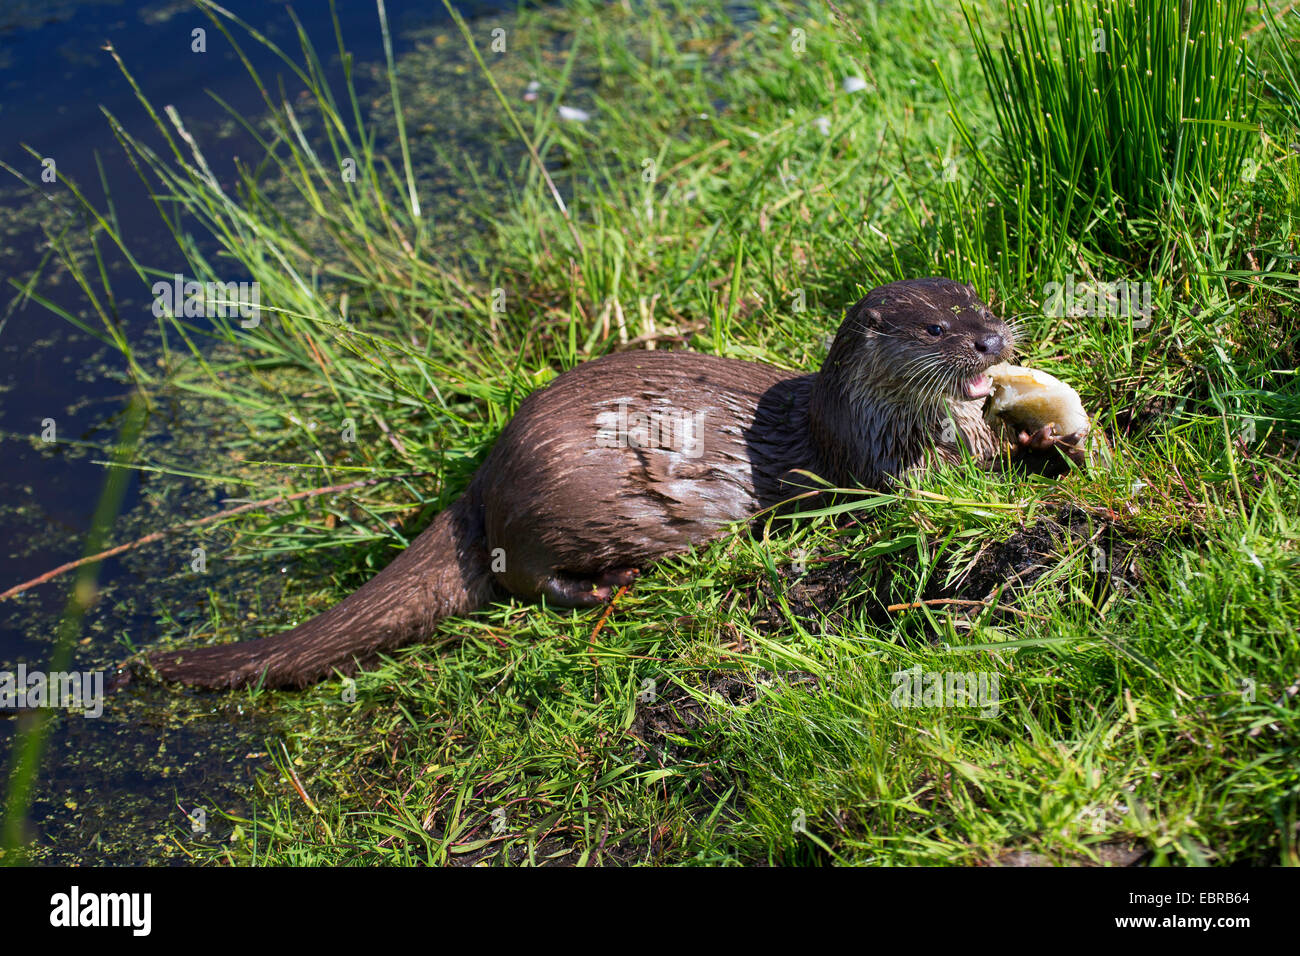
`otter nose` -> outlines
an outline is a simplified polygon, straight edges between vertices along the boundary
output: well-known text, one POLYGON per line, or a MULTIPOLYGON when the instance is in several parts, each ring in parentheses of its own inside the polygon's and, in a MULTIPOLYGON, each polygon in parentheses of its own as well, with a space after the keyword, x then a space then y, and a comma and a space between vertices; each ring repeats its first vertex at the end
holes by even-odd
POLYGON ((1005 341, 999 333, 990 332, 976 337, 974 341, 974 346, 977 352, 994 356, 1000 355, 1005 347, 1005 341))

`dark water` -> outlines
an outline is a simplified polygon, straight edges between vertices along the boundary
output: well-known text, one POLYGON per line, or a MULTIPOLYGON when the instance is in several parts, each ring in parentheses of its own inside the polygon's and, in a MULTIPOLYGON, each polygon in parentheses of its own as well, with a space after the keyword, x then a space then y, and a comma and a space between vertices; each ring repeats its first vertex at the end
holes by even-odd
MULTIPOLYGON (((34 193, 0 169, 0 488, 0 591, 79 556, 106 474, 99 461, 108 457, 129 390, 117 353, 33 301, 21 304, 9 280, 27 281, 47 251, 41 223, 60 230, 68 224, 66 181, 75 181, 102 207, 101 175, 108 184, 121 233, 131 237, 133 254, 144 264, 185 273, 184 261, 102 114, 107 109, 131 132, 156 145, 149 118, 104 46, 110 41, 151 101, 176 106, 221 179, 230 175, 235 156, 256 157, 257 148, 210 95, 214 93, 244 116, 260 115, 263 101, 226 40, 188 0, 0 2, 0 160, 40 186, 34 193), (45 158, 55 161, 59 182, 39 183, 45 158), (43 420, 54 419, 58 442, 40 441, 43 420), (206 53, 191 50, 195 28, 206 29, 206 53)), ((55 862, 185 862, 181 807, 216 804, 236 809, 253 773, 265 764, 267 714, 252 719, 237 705, 194 695, 164 707, 153 689, 133 687, 110 697, 102 718, 58 717, 29 821, 40 859, 55 862)), ((205 598, 176 574, 188 553, 163 544, 102 563, 101 598, 86 620, 72 668, 102 668, 126 656, 128 643, 156 640, 158 605, 174 597, 181 614, 202 615, 205 598)), ((72 577, 67 575, 0 604, 0 671, 45 666, 72 577)), ((134 477, 111 544, 133 539, 181 516, 202 516, 223 506, 203 485, 157 487, 147 475, 134 477)), ((383 49, 374 0, 341 0, 335 5, 347 46, 358 64, 383 62, 383 49)), ((101 241, 128 337, 136 340, 137 325, 152 323, 142 286, 108 242, 101 241)), ((267 0, 230 0, 222 5, 292 53, 298 46, 287 5, 267 0)), ((389 1, 386 6, 398 58, 413 32, 447 20, 441 3, 389 1)), ((46 267, 37 292, 98 328, 76 283, 46 267)), ((336 51, 329 4, 313 0, 293 7, 319 52, 336 51)), ((162 408, 150 421, 148 441, 170 441, 179 431, 201 441, 203 423, 185 419, 183 410, 162 408)), ((298 81, 268 50, 236 34, 270 88, 281 79, 292 97, 298 81)), ((19 717, 0 715, 0 759, 4 767, 19 717)), ((508 4, 459 3, 467 17, 501 9, 508 4)))

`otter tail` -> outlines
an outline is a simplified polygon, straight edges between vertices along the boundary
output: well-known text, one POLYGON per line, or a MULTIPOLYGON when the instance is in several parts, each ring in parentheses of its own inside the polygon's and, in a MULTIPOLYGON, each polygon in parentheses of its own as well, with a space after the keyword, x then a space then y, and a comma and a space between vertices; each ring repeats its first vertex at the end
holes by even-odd
POLYGON ((325 678, 337 670, 347 674, 380 651, 396 648, 424 637, 439 618, 470 612, 486 603, 495 592, 476 495, 472 489, 449 507, 379 574, 340 603, 294 629, 269 637, 248 642, 154 654, 147 659, 162 679, 207 688, 231 688, 259 684, 266 687, 304 687, 325 678))

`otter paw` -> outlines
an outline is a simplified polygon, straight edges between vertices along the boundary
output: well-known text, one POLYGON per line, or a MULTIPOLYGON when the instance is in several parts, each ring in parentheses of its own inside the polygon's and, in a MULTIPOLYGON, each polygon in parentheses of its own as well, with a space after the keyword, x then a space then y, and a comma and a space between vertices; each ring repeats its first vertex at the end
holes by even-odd
POLYGON ((597 578, 597 584, 611 586, 615 588, 630 586, 638 578, 640 573, 638 568, 624 568, 606 571, 597 578))
POLYGON ((633 568, 611 569, 594 577, 576 576, 559 571, 539 582, 539 591, 550 604, 565 607, 581 608, 597 606, 609 602, 619 588, 630 585, 639 575, 639 569, 633 568))
POLYGON ((1061 435, 1056 432, 1054 423, 1047 423, 1032 433, 1022 430, 1017 433, 1013 457, 1033 470, 1054 476, 1064 473, 1068 468, 1062 459, 1066 459, 1081 466, 1087 459, 1083 441, 1087 433, 1077 432, 1067 435, 1061 435))

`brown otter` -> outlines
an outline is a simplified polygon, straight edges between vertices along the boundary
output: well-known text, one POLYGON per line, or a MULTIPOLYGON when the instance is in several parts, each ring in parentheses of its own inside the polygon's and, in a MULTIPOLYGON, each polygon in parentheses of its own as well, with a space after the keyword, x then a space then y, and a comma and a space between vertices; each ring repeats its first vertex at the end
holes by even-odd
POLYGON ((979 299, 974 289, 942 277, 899 282, 874 289, 848 311, 819 374, 797 374, 763 364, 687 352, 638 351, 612 354, 567 371, 523 402, 463 494, 378 575, 336 606, 290 631, 256 641, 153 655, 150 661, 162 678, 205 687, 304 686, 425 635, 439 618, 473 611, 505 592, 572 608, 599 604, 648 565, 716 535, 728 526, 806 490, 809 481, 792 470, 808 470, 840 486, 884 487, 907 473, 967 452, 988 462, 997 445, 979 410, 993 383, 985 370, 1011 355, 1013 333, 979 299))

